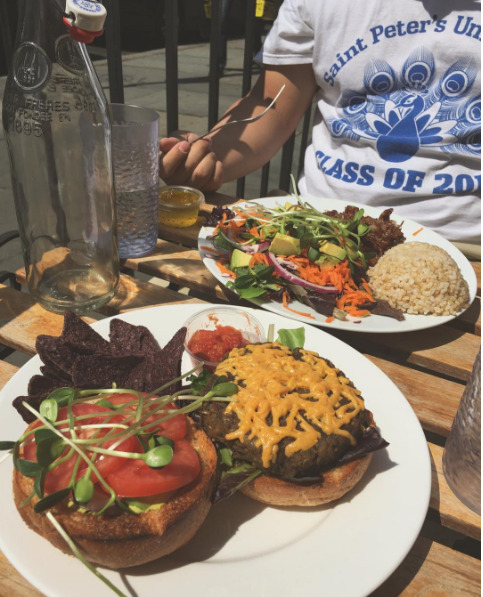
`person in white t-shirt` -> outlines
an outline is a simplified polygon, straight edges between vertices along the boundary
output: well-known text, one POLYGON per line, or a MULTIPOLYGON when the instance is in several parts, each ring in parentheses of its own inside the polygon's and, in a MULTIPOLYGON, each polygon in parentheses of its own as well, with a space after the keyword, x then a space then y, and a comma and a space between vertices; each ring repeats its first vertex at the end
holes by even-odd
MULTIPOLYGON (((160 140, 160 175, 169 184, 189 184, 206 191, 216 190, 221 184, 253 172, 270 160, 290 136, 315 97, 317 105, 311 142, 306 151, 304 171, 299 180, 300 191, 307 196, 337 198, 346 203, 353 201, 384 209, 391 206, 401 216, 413 219, 453 241, 474 244, 480 243, 480 175, 481 128, 480 62, 481 22, 477 0, 364 0, 285 0, 275 23, 257 59, 265 66, 251 92, 233 105, 221 121, 246 118, 261 112, 284 84, 286 88, 271 111, 256 123, 225 128, 207 141, 198 141, 191 146, 178 135, 160 140)), ((192 132, 180 135, 189 141, 196 136, 192 132)))

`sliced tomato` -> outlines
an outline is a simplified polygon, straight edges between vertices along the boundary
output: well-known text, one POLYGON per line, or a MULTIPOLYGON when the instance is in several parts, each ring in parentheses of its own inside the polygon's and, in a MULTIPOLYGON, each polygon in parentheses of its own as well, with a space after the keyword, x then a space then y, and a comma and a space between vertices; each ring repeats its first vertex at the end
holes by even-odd
POLYGON ((149 467, 141 460, 130 460, 122 467, 107 477, 107 482, 120 497, 138 497, 149 496, 175 490, 186 485, 197 478, 200 472, 200 463, 197 453, 187 440, 182 439, 175 442, 173 461, 162 469, 153 469, 149 467))
MULTIPOLYGON (((177 415, 161 423, 156 423, 169 411, 177 408, 173 405, 168 406, 159 410, 151 417, 146 420, 145 424, 149 424, 153 423, 153 426, 146 429, 147 433, 158 433, 175 441, 185 438, 187 430, 186 423, 186 418, 184 414, 177 415)), ((136 395, 132 394, 114 394, 106 399, 116 405, 124 404, 136 399, 136 395)), ((136 411, 136 404, 125 407, 129 410, 136 411)), ((154 408, 155 404, 151 408, 148 404, 147 409, 154 408)), ((142 393, 145 397, 148 394, 142 393)))
MULTIPOLYGON (((23 457, 27 460, 37 462, 36 455, 36 444, 33 436, 30 436, 28 443, 25 444, 23 448, 23 457)), ((41 421, 36 421, 30 428, 36 428, 43 425, 41 421)))
MULTIPOLYGON (((110 485, 110 479, 114 478, 118 495, 128 497, 150 495, 174 490, 192 481, 199 473, 200 467, 197 454, 188 442, 183 439, 187 431, 185 414, 177 415, 159 425, 158 421, 163 415, 163 410, 171 410, 176 407, 170 405, 147 419, 146 424, 153 423, 153 429, 148 429, 176 441, 173 462, 160 471, 151 469, 141 461, 106 455, 98 455, 94 463, 100 474, 110 485), (136 493, 139 487, 147 493, 136 493), (126 467, 126 480, 121 472, 126 467), (133 489, 130 481, 135 481, 133 489)), ((74 417, 92 415, 76 422, 76 426, 85 425, 93 425, 102 423, 122 424, 129 417, 125 414, 117 414, 108 408, 94 404, 84 403, 72 406, 74 417), (112 417, 101 416, 100 413, 111 413, 112 417)), ((44 489, 46 495, 65 488, 69 484, 78 454, 74 453, 69 459, 56 467, 46 475, 44 489)), ((123 452, 142 452, 138 439, 134 435, 124 440, 114 449, 123 452)), ((102 439, 112 428, 98 429, 76 430, 78 439, 89 439, 95 434, 102 439)), ((108 399, 114 404, 124 404, 135 399, 136 395, 126 394, 114 394, 108 399)), ((36 462, 36 445, 34 440, 24 445, 24 458, 36 462)), ((82 460, 79 465, 76 478, 83 476, 87 467, 86 461, 82 460)), ((58 420, 65 420, 69 417, 67 408, 59 409, 58 420)), ((109 440, 97 446, 107 449, 118 440, 109 440)), ((70 436, 67 424, 63 424, 58 428, 70 436)), ((70 453, 68 445, 58 460, 70 453)), ((95 484, 99 481, 96 474, 90 477, 95 484)), ((137 406, 134 404, 127 409, 135 411, 137 406)), ((41 426, 39 421, 35 426, 41 426)))
MULTIPOLYGON (((74 453, 72 457, 55 468, 46 475, 44 489, 46 494, 52 493, 68 486, 78 454, 74 453)), ((107 422, 118 424, 124 422, 124 417, 117 415, 107 420, 104 416, 96 416, 96 413, 105 412, 112 413, 110 408, 85 403, 72 406, 74 416, 94 415, 78 421, 76 425, 92 425, 107 422)), ((104 478, 124 465, 127 460, 119 457, 104 455, 98 455, 94 463, 100 474, 104 478)), ((81 439, 90 439, 96 432, 98 437, 104 437, 111 429, 107 428, 104 429, 86 429, 76 431, 77 437, 81 439)), ((129 452, 133 451, 137 443, 135 437, 129 437, 115 448, 115 450, 129 452)), ((36 445, 33 441, 24 446, 24 456, 27 460, 36 461, 36 445)), ((82 477, 88 464, 82 459, 78 468, 76 479, 82 477)), ((58 420, 67 419, 68 415, 67 407, 59 410, 58 420)), ((106 449, 112 446, 118 440, 109 440, 97 446, 106 449)), ((66 456, 71 449, 68 445, 58 460, 66 456)), ((95 484, 99 480, 96 474, 90 477, 95 484)), ((59 429, 68 430, 68 424, 62 424, 59 429)), ((42 425, 40 422, 34 426, 42 425)))

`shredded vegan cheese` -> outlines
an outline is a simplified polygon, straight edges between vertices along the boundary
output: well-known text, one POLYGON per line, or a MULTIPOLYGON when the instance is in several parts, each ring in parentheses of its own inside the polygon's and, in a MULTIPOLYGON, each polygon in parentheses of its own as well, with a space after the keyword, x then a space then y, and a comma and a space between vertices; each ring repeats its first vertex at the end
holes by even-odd
POLYGON ((262 448, 262 463, 265 468, 276 458, 280 441, 286 437, 294 439, 284 450, 288 457, 301 450, 306 450, 315 445, 321 435, 315 426, 328 435, 337 434, 347 437, 354 446, 355 438, 341 427, 348 424, 358 413, 364 410, 364 402, 358 390, 350 386, 350 380, 341 375, 339 370, 331 366, 314 352, 301 350, 302 360, 295 359, 289 348, 275 342, 259 345, 250 345, 232 350, 227 358, 219 364, 215 372, 217 376, 231 374, 238 386, 237 401, 229 404, 224 412, 235 412, 240 422, 237 430, 226 435, 227 440, 238 440, 243 443, 246 437, 255 441, 255 445, 262 448), (271 422, 266 421, 270 415, 271 422))

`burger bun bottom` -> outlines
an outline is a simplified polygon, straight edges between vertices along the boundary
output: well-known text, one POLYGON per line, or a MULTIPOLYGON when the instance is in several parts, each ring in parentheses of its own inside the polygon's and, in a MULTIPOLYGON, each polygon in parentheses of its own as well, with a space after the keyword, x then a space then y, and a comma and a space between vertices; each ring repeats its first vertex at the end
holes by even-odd
MULTIPOLYGON (((124 513, 114 516, 104 515, 96 516, 69 508, 65 501, 50 509, 53 515, 88 560, 99 565, 116 569, 141 565, 167 555, 185 545, 196 533, 204 521, 211 507, 211 499, 217 476, 217 456, 215 448, 205 433, 194 426, 188 417, 188 433, 187 438, 197 451, 200 458, 201 470, 197 479, 188 485, 178 490, 172 498, 158 510, 152 510, 137 515, 124 513)), ((14 499, 20 515, 28 526, 63 551, 71 555, 71 550, 43 512, 39 515, 32 509, 39 498, 34 498, 23 508, 19 505, 31 494, 34 479, 25 477, 15 470, 13 480, 14 499)))
POLYGON ((260 475, 241 489, 242 493, 251 498, 266 504, 274 506, 310 507, 322 505, 339 499, 356 486, 366 472, 373 457, 372 453, 355 460, 324 472, 321 481, 305 485, 266 475, 260 475))

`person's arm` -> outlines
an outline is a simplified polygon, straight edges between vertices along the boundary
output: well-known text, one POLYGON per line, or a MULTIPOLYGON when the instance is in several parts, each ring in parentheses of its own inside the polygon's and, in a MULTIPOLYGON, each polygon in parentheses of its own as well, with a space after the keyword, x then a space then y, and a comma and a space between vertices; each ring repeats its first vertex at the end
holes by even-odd
POLYGON ((180 143, 179 138, 189 139, 196 137, 193 133, 181 133, 176 137, 161 140, 160 175, 167 184, 188 184, 207 191, 217 190, 221 184, 246 175, 259 169, 273 157, 293 132, 313 99, 316 89, 316 82, 311 64, 284 66, 266 66, 253 88, 246 97, 234 103, 221 120, 219 124, 232 120, 237 120, 251 117, 261 113, 268 105, 285 83, 286 87, 273 108, 262 118, 254 123, 232 125, 213 134, 211 148, 208 142, 199 141, 190 146, 185 142, 180 143))
POLYGON ((223 164, 225 182, 244 176, 259 169, 275 155, 294 131, 313 99, 316 90, 316 86, 312 65, 271 66, 264 69, 253 88, 247 96, 233 105, 221 120, 220 124, 233 120, 245 119, 261 113, 270 103, 284 84, 285 88, 272 109, 258 121, 254 123, 232 125, 213 134, 212 149, 223 164))

